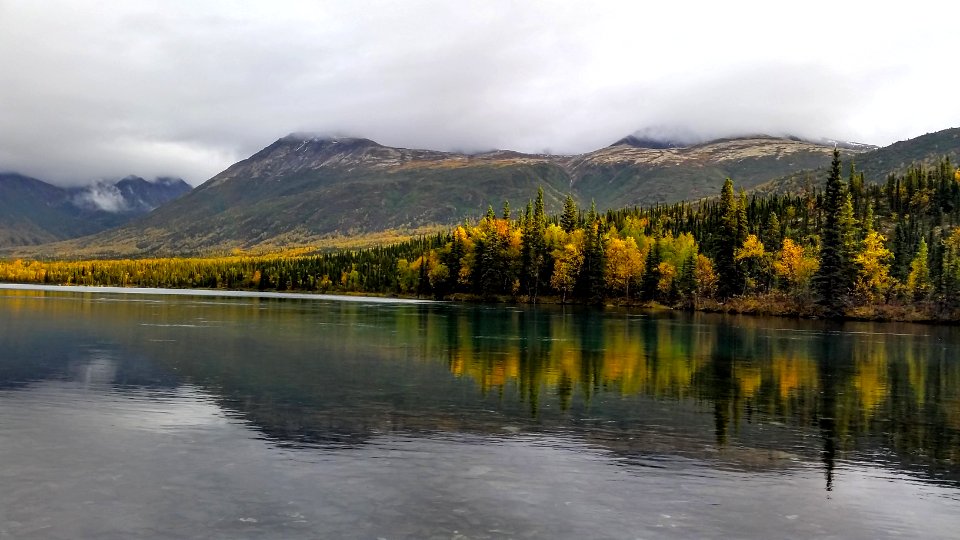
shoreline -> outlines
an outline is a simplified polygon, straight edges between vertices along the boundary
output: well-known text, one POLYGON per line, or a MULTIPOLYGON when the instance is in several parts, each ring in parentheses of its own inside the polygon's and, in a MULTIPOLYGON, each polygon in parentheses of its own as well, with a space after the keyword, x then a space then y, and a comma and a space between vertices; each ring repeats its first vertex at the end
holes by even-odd
POLYGON ((258 291, 228 289, 168 288, 123 287, 119 286, 52 285, 13 283, 0 283, 0 290, 101 293, 134 295, 226 297, 243 298, 300 299, 357 302, 393 303, 406 304, 434 304, 439 302, 434 300, 381 296, 364 294, 360 295, 298 292, 258 291))
POLYGON ((421 305, 449 303, 527 306, 544 305, 635 309, 647 311, 678 312, 693 312, 806 320, 908 323, 953 326, 960 324, 958 319, 932 317, 917 310, 914 306, 901 305, 869 305, 859 306, 843 317, 831 319, 818 315, 812 303, 798 304, 784 301, 784 296, 766 295, 735 297, 725 302, 702 300, 695 306, 670 306, 659 303, 620 299, 609 299, 597 304, 563 300, 554 296, 542 296, 532 303, 524 297, 495 296, 486 298, 473 294, 458 293, 442 299, 429 299, 408 295, 404 296, 362 292, 351 293, 289 292, 235 289, 171 288, 37 284, 0 282, 0 290, 95 293, 155 296, 185 296, 311 300, 421 305))

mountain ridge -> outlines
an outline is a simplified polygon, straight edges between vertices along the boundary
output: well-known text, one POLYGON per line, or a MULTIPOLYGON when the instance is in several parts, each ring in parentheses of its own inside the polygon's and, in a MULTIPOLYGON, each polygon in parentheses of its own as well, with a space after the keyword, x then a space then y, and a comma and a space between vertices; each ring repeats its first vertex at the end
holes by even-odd
POLYGON ((433 225, 445 226, 482 214, 489 204, 499 208, 506 198, 518 208, 542 187, 547 211, 558 211, 569 192, 585 207, 593 200, 602 209, 713 196, 726 176, 734 176, 747 188, 791 170, 829 161, 833 146, 766 136, 719 141, 680 148, 654 149, 625 146, 608 147, 577 155, 528 154, 503 149, 476 154, 390 147, 365 138, 290 134, 274 141, 246 159, 237 162, 180 199, 126 225, 62 247, 66 249, 102 250, 103 254, 200 252, 211 249, 254 248, 265 245, 295 245, 334 235, 354 235, 390 229, 411 230, 433 225))
MULTIPOLYGON (((77 252, 101 256, 198 253, 235 249, 268 249, 308 245, 333 237, 348 237, 387 230, 408 231, 447 226, 482 215, 488 206, 498 208, 508 199, 517 211, 542 188, 547 211, 556 212, 569 192, 583 208, 594 202, 600 210, 714 197, 728 176, 742 189, 761 189, 773 179, 825 169, 837 147, 845 161, 875 162, 880 171, 887 164, 925 154, 929 141, 923 138, 871 151, 861 144, 845 148, 833 141, 816 143, 796 137, 753 136, 721 139, 681 147, 661 148, 615 145, 576 155, 528 154, 503 149, 473 154, 385 146, 370 139, 289 134, 226 169, 181 198, 116 229, 44 248, 56 252, 77 252)), ((943 150, 955 149, 945 144, 943 150)))

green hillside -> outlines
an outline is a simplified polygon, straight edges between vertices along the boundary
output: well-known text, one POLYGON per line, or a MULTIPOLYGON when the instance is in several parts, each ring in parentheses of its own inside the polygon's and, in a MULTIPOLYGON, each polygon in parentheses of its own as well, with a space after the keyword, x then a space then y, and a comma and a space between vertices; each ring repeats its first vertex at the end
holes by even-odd
MULTIPOLYGON (((892 144, 857 156, 854 161, 857 170, 863 172, 866 180, 875 183, 883 183, 890 174, 901 173, 911 166, 919 164, 932 165, 945 157, 956 163, 960 160, 960 128, 951 128, 892 144)), ((829 174, 829 168, 824 166, 797 171, 772 180, 761 185, 756 188, 757 193, 769 194, 776 193, 800 192, 811 186, 824 184, 829 174)))

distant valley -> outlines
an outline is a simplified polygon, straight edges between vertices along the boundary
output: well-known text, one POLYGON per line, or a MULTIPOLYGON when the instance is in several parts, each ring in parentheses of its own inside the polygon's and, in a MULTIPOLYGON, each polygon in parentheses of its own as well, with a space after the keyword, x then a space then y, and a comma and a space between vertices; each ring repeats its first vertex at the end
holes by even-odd
POLYGON ((0 173, 0 246, 22 246, 40 244, 88 235, 121 225, 183 195, 192 188, 180 178, 159 178, 151 182, 137 176, 130 176, 115 182, 98 181, 82 187, 63 188, 29 177, 14 173, 0 173))

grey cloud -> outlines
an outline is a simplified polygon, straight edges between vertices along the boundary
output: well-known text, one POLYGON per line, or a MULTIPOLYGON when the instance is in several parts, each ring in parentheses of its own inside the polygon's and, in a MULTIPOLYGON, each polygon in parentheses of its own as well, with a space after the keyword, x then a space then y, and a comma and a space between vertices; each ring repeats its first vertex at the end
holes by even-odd
MULTIPOLYGON (((960 124, 960 104, 953 97, 960 75, 942 67, 951 45, 946 32, 917 37, 903 31, 902 14, 888 17, 879 11, 818 1, 771 10, 768 3, 733 7, 693 2, 658 4, 605 2, 581 3, 487 1, 481 2, 408 1, 235 3, 170 1, 107 2, 53 0, 41 3, 0 1, 0 167, 67 184, 129 175, 183 177, 195 185, 291 131, 351 134, 398 146, 470 150, 505 148, 535 152, 577 153, 592 150, 643 128, 682 131, 704 138, 760 132, 855 140, 881 144, 960 124), (935 76, 939 85, 920 85, 915 81, 935 76)), ((937 6, 944 21, 960 8, 937 6)), ((911 8, 922 12, 925 1, 911 8)))

